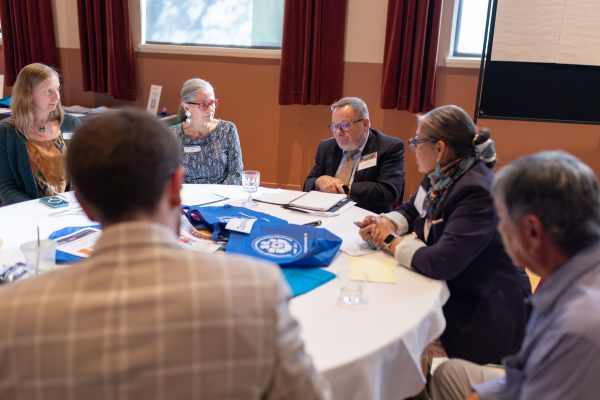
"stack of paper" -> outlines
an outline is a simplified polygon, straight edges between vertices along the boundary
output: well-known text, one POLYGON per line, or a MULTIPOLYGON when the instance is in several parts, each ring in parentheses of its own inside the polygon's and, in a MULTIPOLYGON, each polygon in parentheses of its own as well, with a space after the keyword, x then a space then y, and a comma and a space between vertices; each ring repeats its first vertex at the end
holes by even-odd
POLYGON ((355 272, 359 272, 367 276, 367 280, 370 282, 387 283, 397 283, 395 267, 397 264, 393 257, 377 258, 370 260, 368 264, 359 258, 357 257, 349 257, 349 273, 350 279, 353 279, 355 272))

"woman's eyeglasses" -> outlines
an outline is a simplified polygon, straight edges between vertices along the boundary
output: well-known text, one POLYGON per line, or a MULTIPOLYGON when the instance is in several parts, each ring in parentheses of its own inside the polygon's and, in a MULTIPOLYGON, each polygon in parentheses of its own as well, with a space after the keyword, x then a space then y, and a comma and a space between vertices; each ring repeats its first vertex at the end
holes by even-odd
POLYGON ((426 138, 421 139, 416 136, 409 138, 408 142, 410 147, 412 151, 414 151, 418 145, 424 143, 431 142, 431 140, 426 138))
POLYGON ((214 99, 214 100, 195 102, 185 102, 188 104, 197 105, 198 107, 201 111, 205 111, 210 107, 212 107, 217 108, 219 104, 219 99, 214 99))

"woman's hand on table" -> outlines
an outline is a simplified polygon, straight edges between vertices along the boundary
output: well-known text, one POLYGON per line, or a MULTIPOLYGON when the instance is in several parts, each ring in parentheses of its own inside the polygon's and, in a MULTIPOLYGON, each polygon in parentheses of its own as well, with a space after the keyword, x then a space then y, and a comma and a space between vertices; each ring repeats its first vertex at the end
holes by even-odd
POLYGON ((383 241, 390 233, 394 233, 396 230, 395 224, 390 220, 384 217, 368 216, 361 221, 354 222, 360 229, 359 234, 364 241, 371 242, 376 246, 383 246, 383 241))

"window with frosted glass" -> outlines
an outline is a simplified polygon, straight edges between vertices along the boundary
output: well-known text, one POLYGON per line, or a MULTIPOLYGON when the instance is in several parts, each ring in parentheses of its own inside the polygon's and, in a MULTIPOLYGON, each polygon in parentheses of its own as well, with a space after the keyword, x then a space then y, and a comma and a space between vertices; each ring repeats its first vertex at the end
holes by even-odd
POLYGON ((284 0, 141 0, 142 14, 142 43, 149 44, 164 44, 256 48, 281 48, 284 0))

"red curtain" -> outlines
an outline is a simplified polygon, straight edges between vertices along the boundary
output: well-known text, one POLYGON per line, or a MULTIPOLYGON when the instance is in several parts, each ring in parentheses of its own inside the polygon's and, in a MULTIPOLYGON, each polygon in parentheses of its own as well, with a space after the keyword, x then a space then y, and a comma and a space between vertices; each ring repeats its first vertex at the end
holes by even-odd
POLYGON ((381 108, 407 110, 413 113, 424 112, 435 108, 435 81, 438 43, 439 36, 442 0, 389 0, 388 7, 382 85, 381 108))
POLYGON ((347 0, 294 0, 285 2, 284 21, 281 58, 279 99, 280 105, 299 104, 330 104, 342 97, 343 85, 345 23, 347 0))
POLYGON ((117 99, 136 100, 136 76, 133 46, 130 34, 128 0, 78 0, 78 14, 80 42, 84 90, 110 94, 117 99))
POLYGON ((57 68, 57 51, 55 38, 53 14, 51 1, 28 0, 0 0, 0 21, 2 28, 2 39, 4 54, 4 73, 7 86, 13 86, 20 69, 31 63, 40 62, 57 68))

